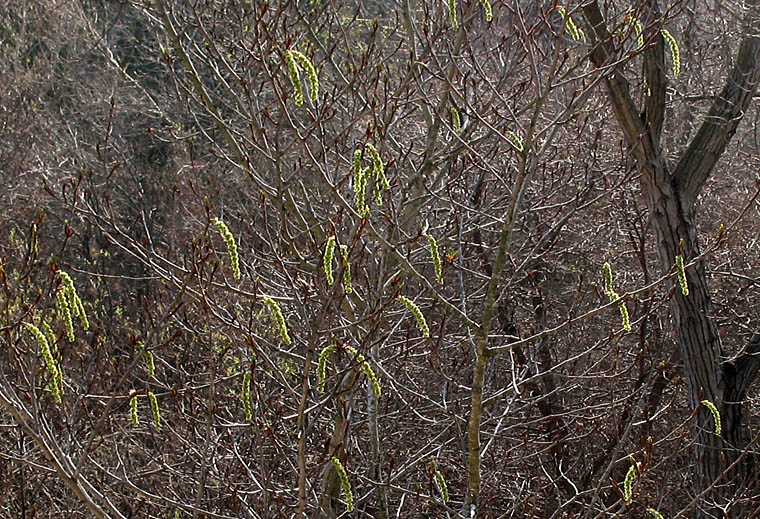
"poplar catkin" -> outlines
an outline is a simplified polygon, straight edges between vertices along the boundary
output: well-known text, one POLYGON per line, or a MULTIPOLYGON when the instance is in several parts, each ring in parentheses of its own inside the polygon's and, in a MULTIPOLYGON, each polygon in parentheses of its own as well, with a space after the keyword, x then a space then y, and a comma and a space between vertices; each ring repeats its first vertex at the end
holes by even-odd
POLYGON ((61 403, 61 389, 62 383, 60 371, 52 355, 48 341, 43 332, 38 329, 35 325, 29 323, 25 323, 25 327, 36 339, 40 348, 40 352, 45 363, 46 368, 48 372, 49 384, 50 389, 56 403, 61 403))
POLYGON ((366 202, 366 187, 370 172, 370 167, 362 168, 360 163, 359 168, 355 171, 353 185, 355 196, 355 202, 357 211, 363 219, 369 217, 369 207, 366 202))
POLYGON ((442 501, 445 503, 449 501, 449 494, 446 482, 442 474, 436 467, 435 462, 431 462, 431 469, 433 470, 435 482, 438 489, 441 495, 442 501))
POLYGON ((459 30, 459 24, 457 16, 457 0, 448 0, 448 5, 449 15, 452 26, 454 30, 459 30))
POLYGON ((647 508, 647 512, 655 518, 653 519, 664 519, 661 513, 660 513, 656 510, 652 508, 647 508))
POLYGON ((341 245, 340 247, 342 256, 343 268, 343 281, 344 289, 347 294, 351 294, 353 292, 353 288, 351 278, 351 273, 349 257, 349 251, 347 245, 341 245))
POLYGON ((281 310, 279 304, 270 297, 264 296, 261 300, 269 307, 270 315, 278 329, 282 339, 285 344, 290 345, 292 341, 283 315, 281 310))
POLYGON ((609 298, 611 302, 617 302, 621 316, 622 324, 624 330, 630 333, 631 329, 630 317, 624 301, 613 289, 612 282, 612 272, 611 265, 606 261, 603 266, 604 285, 603 289, 605 293, 609 298))
POLYGON ((157 398, 153 392, 148 391, 148 395, 153 419, 153 423, 156 429, 159 430, 161 429, 161 422, 160 411, 158 403, 157 398))
POLYGON ((243 407, 245 414, 245 420, 249 423, 252 419, 252 409, 250 397, 251 375, 250 371, 246 371, 243 376, 242 386, 241 391, 241 399, 243 407))
POLYGON ((331 460, 340 481, 346 502, 346 508, 349 513, 354 510, 354 501, 350 483, 346 471, 344 467, 338 458, 333 456, 331 460))
POLYGON ((378 151, 371 143, 366 143, 365 148, 369 154, 372 161, 371 174, 374 180, 374 197, 376 205, 382 205, 382 191, 390 189, 390 185, 386 175, 385 174, 384 165, 378 151))
POLYGON ((714 430, 716 435, 720 436, 722 431, 722 427, 721 418, 720 414, 717 408, 711 401, 707 400, 703 400, 701 403, 710 411, 713 417, 714 423, 714 430))
POLYGON ((413 314, 416 320, 424 338, 430 338, 430 332, 424 316, 418 306, 414 302, 407 298, 399 294, 398 298, 401 303, 413 314))
POLYGON ((148 375, 151 377, 155 376, 155 365, 153 353, 151 351, 145 350, 144 355, 148 371, 148 375))
POLYGON ((381 387, 374 371, 363 355, 354 348, 347 345, 346 351, 352 355, 355 356, 356 360, 359 364, 360 369, 364 372, 369 381, 373 391, 376 397, 380 398, 382 395, 381 387))
POLYGON ((65 293, 65 289, 63 287, 59 287, 56 293, 57 309, 60 318, 63 322, 69 342, 74 342, 75 338, 71 313, 65 293))
POLYGON ((130 418, 132 423, 134 427, 139 427, 139 421, 137 401, 137 395, 135 391, 132 391, 130 395, 130 403, 129 401, 130 409, 130 418))
POLYGON ((334 281, 334 277, 332 264, 333 260, 336 243, 335 236, 330 236, 326 242, 323 260, 323 265, 326 278, 329 286, 333 285, 334 281))
POLYGON ((426 237, 429 243, 430 249, 431 259, 433 263, 435 275, 437 280, 439 284, 443 284, 442 268, 442 264, 439 251, 438 245, 435 237, 430 234, 426 234, 426 237))
POLYGON ((633 25, 635 33, 637 37, 637 48, 642 48, 644 45, 643 34, 643 30, 642 25, 639 20, 631 15, 626 15, 625 21, 633 25))
POLYGON ((636 465, 633 461, 624 480, 623 490, 624 498, 626 504, 630 504, 632 501, 632 487, 635 476, 636 470, 636 465))
POLYGON ((300 78, 300 73, 294 56, 290 51, 286 51, 285 54, 286 64, 288 71, 288 75, 294 90, 294 101, 297 106, 301 106, 304 100, 303 93, 301 89, 300 78))
POLYGON ((136 345, 136 349, 141 353, 145 361, 148 374, 152 378, 155 374, 155 367, 154 356, 151 351, 147 350, 143 342, 138 341, 136 345))
POLYGON ((582 29, 577 26, 572 18, 567 13, 564 7, 559 6, 555 7, 562 17, 566 27, 573 40, 577 41, 579 40, 585 42, 587 41, 585 34, 582 29))
POLYGON ((485 16, 485 18, 487 22, 491 22, 493 17, 492 8, 491 4, 490 4, 489 0, 480 0, 480 2, 484 10, 485 16))
MULTIPOLYGON (((353 167, 354 179, 356 180, 357 176, 361 174, 362 168, 362 151, 360 147, 354 151, 353 158, 353 167)), ((354 186, 356 186, 356 182, 354 182, 354 186)), ((356 187, 353 188, 356 189, 356 187)))
POLYGON ((317 100, 319 92, 319 84, 318 75, 314 66, 310 60, 301 52, 294 50, 289 51, 293 54, 295 59, 301 67, 306 73, 310 89, 310 96, 312 100, 317 100))
POLYGON ((605 262, 603 266, 604 286, 604 291, 607 296, 611 298, 616 295, 613 289, 612 283, 613 279, 611 266, 609 262, 605 262))
POLYGON ((461 121, 460 116, 458 110, 453 106, 450 111, 451 111, 452 120, 452 124, 456 134, 459 135, 461 134, 461 121))
POLYGON ((519 152, 523 152, 524 151, 524 147, 522 141, 514 132, 508 130, 507 135, 507 136, 510 141, 513 145, 519 152))
POLYGON ((315 68, 310 60, 303 54, 296 50, 288 50, 286 53, 286 62, 289 73, 289 76, 295 92, 295 101, 298 106, 303 104, 304 99, 300 84, 300 79, 299 66, 305 71, 310 90, 310 96, 312 100, 317 100, 319 92, 319 84, 318 75, 315 68))
POLYGON ((323 393, 326 379, 326 365, 330 354, 335 351, 336 347, 334 344, 332 344, 325 347, 320 353, 318 360, 317 372, 318 376, 318 384, 317 388, 318 392, 323 393))
POLYGON ((85 313, 83 305, 74 285, 72 278, 65 271, 59 271, 58 273, 62 281, 66 298, 70 313, 79 318, 83 328, 86 332, 89 328, 89 323, 85 313))
POLYGON ((218 229, 226 245, 227 250, 233 272, 233 276, 235 280, 239 280, 241 276, 239 265, 239 260, 238 249, 234 237, 226 224, 220 218, 214 218, 212 222, 218 229))
POLYGON ((689 293, 688 283, 686 276, 684 263, 683 256, 677 254, 675 261, 678 279, 679 284, 683 295, 688 297, 689 293))
POLYGON ((668 30, 663 28, 661 31, 662 36, 667 43, 669 47, 671 54, 672 66, 672 70, 675 78, 680 74, 681 64, 680 55, 680 51, 676 40, 673 36, 668 30))

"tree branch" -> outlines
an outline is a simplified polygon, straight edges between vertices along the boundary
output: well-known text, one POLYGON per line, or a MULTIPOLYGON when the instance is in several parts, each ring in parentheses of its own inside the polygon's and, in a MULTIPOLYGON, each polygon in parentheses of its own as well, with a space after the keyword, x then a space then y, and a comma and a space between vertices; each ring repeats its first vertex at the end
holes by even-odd
POLYGON ((648 164, 654 155, 652 147, 647 140, 641 138, 647 133, 645 124, 638 112, 630 93, 630 84, 622 73, 614 69, 618 64, 612 59, 615 53, 612 37, 602 15, 597 0, 593 0, 583 6, 583 12, 591 28, 591 38, 594 45, 591 55, 593 63, 601 69, 607 69, 605 80, 613 109, 628 143, 633 149, 636 159, 640 166, 648 164))
POLYGON ((744 396, 751 385, 757 377, 758 372, 760 369, 760 333, 755 333, 741 354, 734 359, 723 363, 723 369, 724 373, 731 373, 734 378, 733 383, 737 395, 744 396))
POLYGON ((744 38, 741 42, 734 67, 721 94, 717 97, 697 134, 683 154, 674 172, 674 176, 680 188, 683 203, 688 207, 694 203, 705 182, 736 131, 757 88, 760 77, 760 0, 746 0, 746 5, 744 38))
POLYGON ((659 24, 653 23, 658 19, 660 14, 657 2, 653 0, 649 14, 649 22, 644 30, 645 41, 650 42, 644 53, 644 69, 648 90, 646 101, 646 110, 644 114, 645 125, 648 129, 652 142, 659 144, 663 128, 666 102, 665 101, 667 78, 665 71, 665 60, 664 41, 659 29, 659 24))

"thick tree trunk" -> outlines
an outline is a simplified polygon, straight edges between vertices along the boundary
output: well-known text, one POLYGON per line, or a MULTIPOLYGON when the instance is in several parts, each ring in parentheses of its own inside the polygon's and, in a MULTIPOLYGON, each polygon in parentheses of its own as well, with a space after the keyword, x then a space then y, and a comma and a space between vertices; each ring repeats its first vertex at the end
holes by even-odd
MULTIPOLYGON (((670 304, 677 338, 688 386, 690 406, 698 411, 694 426, 695 464, 698 491, 704 489, 717 480, 723 471, 722 454, 724 445, 722 438, 714 433, 713 418, 707 407, 701 404, 701 400, 710 400, 721 410, 725 400, 719 365, 723 355, 718 330, 711 316, 711 301, 703 261, 698 259, 695 264, 685 269, 688 288, 688 294, 684 293, 676 281, 670 304)), ((663 272, 674 271, 676 256, 681 255, 686 265, 700 254, 690 210, 683 206, 680 195, 663 162, 659 161, 642 181, 642 188, 648 204, 652 226, 656 241, 658 258, 663 272)), ((720 492, 715 496, 718 506, 724 506, 732 494, 720 492)))

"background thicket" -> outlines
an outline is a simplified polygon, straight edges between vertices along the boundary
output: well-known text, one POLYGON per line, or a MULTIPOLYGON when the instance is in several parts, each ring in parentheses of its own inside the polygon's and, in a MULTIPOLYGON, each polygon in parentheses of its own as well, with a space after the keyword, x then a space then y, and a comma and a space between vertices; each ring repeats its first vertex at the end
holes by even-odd
POLYGON ((45 1, 8 0, 0 8, 0 173, 3 179, 0 255, 0 514, 4 517, 248 517, 536 517, 641 517, 651 508, 666 517, 755 517, 757 510, 757 372, 759 147, 757 97, 760 8, 755 1, 624 1, 568 3, 517 1, 484 2, 227 0, 45 1), (63 271, 71 276, 90 322, 86 331, 75 317, 72 343, 57 298, 63 271), (306 69, 299 73, 304 102, 298 106, 285 55, 299 50, 314 65, 320 85, 314 98, 306 69), (62 401, 56 404, 46 359, 28 325, 51 326, 50 347, 61 377, 62 401), (389 186, 370 171, 363 208, 357 201, 355 167, 373 169, 371 146, 378 152, 389 186), (225 222, 235 242, 241 276, 237 277, 216 217, 225 222), (675 253, 685 258, 689 296, 680 291, 675 253), (719 436, 703 399, 716 403, 726 432, 719 436), (330 285, 323 256, 330 237, 336 240, 330 285), (427 322, 427 335, 399 296, 414 301, 427 322), (319 390, 318 360, 329 345, 336 347, 325 359, 324 391, 319 390), (279 305, 289 338, 285 340, 266 298, 279 305), (611 265, 616 301, 604 287, 603 264, 611 265), (438 244, 442 275, 439 283, 428 235, 438 244), (349 498, 332 458, 344 466, 353 497, 349 498), (710 333, 694 342, 687 331, 701 322, 710 333), (661 30, 672 33, 681 55, 676 59, 661 30), (705 174, 697 188, 688 183, 697 170, 705 174), (160 420, 151 412, 151 393, 159 404, 160 420), (623 480, 633 476, 630 500, 623 480), (376 395, 367 365, 382 390, 376 395), (681 172, 686 157, 697 165, 681 172), (623 302, 631 328, 620 317, 623 302), (136 401, 138 425, 129 411, 136 401))

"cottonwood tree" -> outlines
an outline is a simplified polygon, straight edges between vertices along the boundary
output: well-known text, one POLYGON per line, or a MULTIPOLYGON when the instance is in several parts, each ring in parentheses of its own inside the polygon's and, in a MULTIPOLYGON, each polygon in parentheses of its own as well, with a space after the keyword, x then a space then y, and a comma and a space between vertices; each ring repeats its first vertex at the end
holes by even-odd
MULTIPOLYGON (((741 516, 741 508, 730 507, 728 503, 741 487, 751 463, 741 459, 748 440, 743 421, 743 409, 747 391, 757 375, 760 347, 760 335, 754 335, 740 355, 730 359, 725 352, 714 320, 703 255, 698 242, 694 208, 700 193, 737 130, 756 92, 760 75, 760 2, 744 1, 741 12, 743 29, 732 69, 721 91, 717 93, 699 129, 675 161, 670 160, 661 139, 666 120, 667 78, 666 51, 672 38, 664 26, 663 8, 659 2, 642 3, 632 14, 642 25, 644 73, 648 95, 640 107, 635 103, 629 80, 616 63, 625 59, 625 50, 615 43, 613 32, 619 23, 611 13, 604 15, 597 1, 583 4, 582 10, 591 29, 592 47, 591 58, 596 66, 604 70, 604 80, 612 108, 640 173, 640 186, 648 207, 660 268, 664 273, 673 272, 680 261, 685 264, 685 286, 674 291, 671 302, 674 325, 689 388, 690 405, 699 413, 694 430, 697 483, 700 490, 717 485, 718 489, 710 494, 702 511, 711 514, 727 513, 731 516, 741 516), (711 428, 713 418, 707 407, 699 404, 704 399, 715 403, 723 420, 723 435, 714 434, 711 428)), ((673 71, 677 74, 681 58, 672 55, 673 71)))

